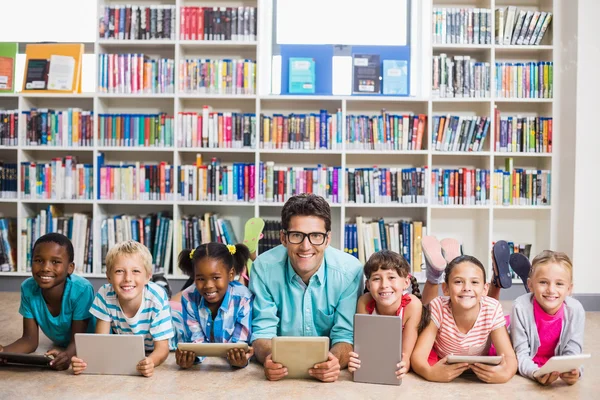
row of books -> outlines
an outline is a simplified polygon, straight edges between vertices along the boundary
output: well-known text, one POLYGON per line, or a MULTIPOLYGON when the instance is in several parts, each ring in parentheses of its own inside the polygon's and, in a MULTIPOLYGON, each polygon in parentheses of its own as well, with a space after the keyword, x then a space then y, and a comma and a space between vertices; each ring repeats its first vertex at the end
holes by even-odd
POLYGON ((256 94, 256 61, 245 59, 186 59, 179 62, 179 91, 183 93, 194 94, 256 94))
POLYGON ((495 73, 496 81, 495 96, 501 98, 553 98, 553 62, 543 61, 538 62, 512 63, 497 62, 495 65, 495 73))
POLYGON ((252 113, 222 112, 213 112, 211 106, 203 106, 202 113, 190 112, 180 112, 178 115, 178 147, 227 148, 246 148, 255 146, 256 128, 256 115, 252 113))
POLYGON ((19 272, 30 272, 32 263, 32 252, 34 243, 39 237, 52 232, 60 233, 66 236, 71 240, 74 250, 75 273, 91 273, 93 261, 93 226, 92 219, 89 215, 81 213, 75 213, 70 216, 65 216, 62 208, 54 205, 50 205, 45 209, 41 209, 38 215, 23 218, 21 227, 20 238, 21 247, 19 257, 19 272))
POLYGON ((543 12, 523 9, 519 10, 514 6, 510 6, 506 8, 497 8, 495 11, 495 43, 501 45, 539 45, 548 29, 552 20, 553 12, 543 12))
POLYGON ((254 163, 222 163, 218 158, 212 158, 210 163, 203 164, 200 156, 198 154, 196 164, 179 166, 177 172, 179 177, 177 191, 178 195, 178 199, 186 201, 253 201, 255 198, 255 180, 256 168, 254 163))
POLYGON ((514 158, 510 157, 505 160, 505 169, 495 169, 493 179, 493 185, 494 189, 493 198, 494 204, 499 205, 518 205, 522 206, 541 205, 550 205, 551 199, 551 172, 548 170, 543 170, 523 168, 514 168, 514 158))
POLYGON ((104 156, 101 152, 98 157, 98 166, 100 170, 99 177, 98 200, 122 200, 126 201, 137 200, 172 200, 173 187, 175 183, 174 171, 173 166, 164 162, 160 162, 153 164, 149 164, 137 162, 133 163, 105 164, 104 160, 104 156))
POLYGON ((194 249, 204 243, 216 242, 233 245, 239 243, 232 225, 229 219, 223 218, 217 213, 204 213, 204 216, 185 216, 180 220, 181 236, 181 249, 194 249))
POLYGON ((411 266, 411 272, 421 272, 423 268, 424 262, 421 241, 422 237, 426 234, 426 228, 421 221, 412 221, 402 220, 395 222, 387 222, 382 218, 372 221, 364 221, 362 216, 356 216, 354 223, 349 223, 345 224, 345 228, 344 251, 354 256, 364 263, 375 253, 382 250, 390 250, 402 255, 411 266))
POLYGON ((157 114, 99 114, 98 133, 99 146, 151 147, 172 147, 174 142, 175 129, 174 128, 174 116, 169 116, 165 113, 157 114))
POLYGON ((522 117, 518 115, 514 116, 500 116, 497 110, 496 135, 495 151, 500 152, 516 152, 539 153, 552 153, 553 119, 550 117, 522 117))
POLYGON ((267 162, 261 162, 259 168, 259 201, 264 202, 283 202, 292 196, 304 193, 313 193, 323 197, 330 203, 337 203, 341 202, 340 192, 342 187, 342 176, 341 167, 329 167, 320 164, 314 168, 275 166, 274 162, 269 161, 267 162))
POLYGON ((135 240, 145 245, 149 250, 152 255, 152 261, 153 273, 168 273, 172 258, 173 229, 174 225, 172 218, 161 212, 142 217, 123 215, 116 216, 103 219, 101 223, 101 258, 102 272, 106 272, 106 255, 109 249, 113 247, 116 243, 127 240, 135 240))
POLYGON ((180 9, 180 40, 208 40, 223 41, 227 40, 236 41, 255 41, 257 37, 257 9, 254 7, 199 7, 187 6, 180 9))
POLYGON ((78 200, 89 200, 93 199, 93 189, 94 183, 93 164, 88 164, 78 163, 77 156, 67 156, 63 158, 53 158, 51 162, 46 163, 26 162, 21 162, 21 198, 26 199, 78 200))
POLYGON ((260 125, 262 128, 262 134, 260 138, 260 148, 269 149, 302 149, 306 150, 323 149, 336 149, 341 148, 342 136, 342 114, 340 109, 334 114, 329 114, 327 110, 320 110, 320 113, 302 114, 291 114, 287 115, 276 114, 269 116, 261 114, 260 119, 260 125))
POLYGON ((17 198, 18 176, 17 163, 7 163, 0 160, 0 194, 2 199, 6 199, 17 198))
POLYGON ((259 240, 258 247, 258 253, 261 254, 267 251, 280 245, 281 244, 280 233, 283 228, 280 219, 276 220, 264 220, 265 224, 263 231, 263 238, 259 240))
POLYGON ((37 146, 37 145, 58 146, 93 146, 94 114, 92 111, 85 111, 78 108, 72 108, 62 111, 58 111, 51 109, 34 109, 28 111, 24 111, 26 122, 26 145, 37 146))
POLYGON ((364 204, 367 203, 391 203, 414 204, 422 204, 426 203, 426 193, 425 189, 426 179, 426 168, 374 168, 348 168, 346 176, 347 190, 346 201, 350 203, 364 204))
POLYGON ((104 39, 133 40, 175 39, 176 15, 176 5, 106 5, 100 10, 99 27, 99 38, 104 39))
POLYGON ((174 93, 175 82, 174 82, 175 60, 166 58, 154 59, 142 54, 136 54, 128 53, 126 54, 99 54, 99 64, 98 73, 99 91, 104 93, 119 94, 163 94, 174 93))
POLYGON ((433 149, 437 151, 460 151, 473 152, 482 151, 484 142, 489 130, 490 122, 490 118, 486 117, 482 117, 456 116, 449 115, 445 116, 434 116, 432 135, 431 141, 433 149))
POLYGON ((416 115, 412 114, 403 115, 391 114, 382 109, 381 114, 377 116, 357 115, 348 115, 346 118, 346 140, 347 148, 353 150, 422 150, 423 135, 427 128, 427 117, 424 113, 416 115))
POLYGON ((17 253, 16 232, 16 219, 2 217, 4 218, 0 218, 0 272, 11 272, 16 270, 17 253))
POLYGON ((19 134, 18 126, 19 114, 18 110, 0 110, 0 146, 16 146, 18 142, 18 138, 19 134))
POLYGON ((490 86, 491 76, 490 63, 485 62, 477 62, 468 55, 449 57, 444 53, 438 55, 433 56, 433 75, 432 94, 434 97, 447 98, 482 98, 490 96, 490 86))
POLYGON ((492 44, 492 16, 491 9, 477 8, 441 8, 433 7, 433 44, 492 44))
POLYGON ((431 200, 431 204, 448 205, 490 205, 490 171, 483 169, 460 168, 458 169, 432 169, 431 174, 432 193, 431 200))

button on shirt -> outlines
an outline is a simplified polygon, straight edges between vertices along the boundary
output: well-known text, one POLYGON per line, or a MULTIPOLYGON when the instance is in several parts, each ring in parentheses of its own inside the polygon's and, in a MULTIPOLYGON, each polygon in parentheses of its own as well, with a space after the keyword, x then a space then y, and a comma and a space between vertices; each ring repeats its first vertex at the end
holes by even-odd
POLYGON ((252 325, 253 329, 251 342, 257 339, 270 339, 275 336, 329 336, 332 345, 340 342, 353 343, 353 317, 355 313, 357 300, 362 287, 362 265, 355 257, 329 246, 325 251, 323 263, 306 285, 291 266, 285 247, 281 245, 258 257, 254 263, 250 280, 250 289, 255 295, 252 325))

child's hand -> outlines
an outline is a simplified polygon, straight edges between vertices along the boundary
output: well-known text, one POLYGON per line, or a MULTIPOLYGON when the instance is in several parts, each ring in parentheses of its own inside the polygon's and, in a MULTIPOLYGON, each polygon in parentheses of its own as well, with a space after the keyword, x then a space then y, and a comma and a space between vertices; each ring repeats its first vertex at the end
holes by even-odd
POLYGON ((287 369, 282 364, 273 362, 271 353, 266 358, 264 364, 264 372, 267 379, 271 381, 277 381, 285 377, 288 373, 287 369))
POLYGON ((506 361, 503 353, 502 356, 502 360, 500 364, 496 365, 488 365, 480 363, 471 364, 471 368, 480 380, 487 383, 505 383, 513 376, 509 374, 508 368, 506 368, 506 361))
MULTIPOLYGON (((408 371, 406 367, 406 362, 404 361, 399 362, 397 365, 398 370, 396 370, 396 376, 398 380, 400 380, 404 378, 408 371)), ((406 359, 404 353, 402 353, 402 360, 404 360, 406 359)))
POLYGON ((227 353, 227 357, 226 355, 228 361, 231 366, 236 367, 242 368, 247 366, 251 357, 253 356, 254 352, 253 348, 249 346, 248 352, 246 352, 242 349, 230 349, 227 353))
POLYGON ((338 358, 334 356, 330 351, 328 355, 328 361, 316 364, 313 368, 309 369, 309 374, 313 377, 323 382, 335 382, 338 378, 341 370, 340 365, 338 358))
POLYGON ((187 369, 193 366, 194 363, 196 358, 196 354, 194 352, 190 351, 182 351, 178 349, 176 351, 176 362, 179 367, 183 369, 187 369))
POLYGON ((73 371, 74 374, 77 375, 81 373, 86 369, 87 365, 82 359, 78 358, 74 355, 71 359, 71 363, 73 371))
POLYGON ((353 352, 349 352, 349 356, 350 356, 348 364, 348 371, 352 373, 359 369, 361 365, 361 362, 357 353, 353 352))
POLYGON ((150 357, 146 357, 138 363, 136 368, 142 375, 146 377, 150 377, 153 375, 154 367, 154 363, 150 357))
POLYGON ((447 364, 447 356, 440 360, 435 364, 431 367, 431 371, 430 376, 427 380, 438 382, 451 382, 469 368, 469 364, 465 363, 447 364))
POLYGON ((53 360, 49 364, 52 369, 59 370, 64 370, 68 369, 71 361, 71 356, 68 352, 55 349, 52 349, 45 353, 46 356, 54 356, 53 360))
POLYGON ((564 381, 569 385, 573 385, 574 384, 578 381, 580 377, 580 373, 579 369, 574 369, 574 370, 560 374, 560 378, 564 381))
POLYGON ((534 378, 541 384, 545 386, 551 385, 552 383, 558 379, 560 374, 556 371, 551 373, 543 375, 535 376, 534 374, 534 378))

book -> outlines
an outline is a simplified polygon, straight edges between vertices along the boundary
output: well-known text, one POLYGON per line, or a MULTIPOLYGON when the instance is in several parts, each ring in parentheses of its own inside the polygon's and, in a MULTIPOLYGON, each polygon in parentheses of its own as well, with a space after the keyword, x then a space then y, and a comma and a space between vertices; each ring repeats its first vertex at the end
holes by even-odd
POLYGON ((98 77, 98 90, 104 93, 127 94, 161 94, 174 93, 175 87, 175 60, 166 58, 151 58, 143 54, 99 54, 98 77))
POLYGON ((99 26, 98 30, 100 39, 135 40, 175 40, 175 32, 176 6, 172 5, 104 5, 99 12, 99 26), (151 21, 150 25, 146 21, 151 21))
POLYGON ((374 167, 370 168, 346 168, 346 186, 347 184, 346 202, 358 204, 380 203, 422 204, 426 204, 426 168, 387 168, 374 167))
POLYGON ((257 37, 257 11, 256 7, 243 6, 235 7, 203 7, 185 6, 180 8, 180 40, 235 41, 255 41, 257 37))
POLYGON ((490 128, 490 119, 487 117, 475 117, 446 115, 444 116, 434 116, 431 142, 432 148, 436 151, 454 151, 473 152, 482 151, 484 143, 490 128))
POLYGON ((217 59, 189 58, 180 60, 179 67, 179 92, 191 94, 256 94, 256 61, 245 59, 217 59))
POLYGON ((76 156, 55 157, 49 162, 21 162, 20 166, 21 186, 21 198, 26 199, 65 200, 90 200, 93 198, 94 178, 93 165, 89 164, 79 163, 76 156))
POLYGON ((23 92, 32 91, 44 91, 48 93, 62 93, 66 92, 75 93, 81 93, 82 63, 84 48, 84 44, 70 44, 60 43, 58 44, 27 44, 25 52, 26 57, 25 64, 25 70, 23 84, 23 92))
POLYGON ((491 44, 491 31, 492 27, 491 14, 491 9, 479 8, 444 8, 433 7, 433 22, 432 26, 433 32, 432 36, 433 44, 491 44), (463 29, 465 23, 466 21, 467 29, 463 29))
POLYGON ((0 110, 0 146, 17 146, 18 144, 19 128, 18 124, 19 118, 19 110, 0 110))
POLYGON ((18 44, 13 42, 0 43, 0 93, 7 92, 15 92, 15 83, 14 85, 16 59, 18 48, 18 44))
POLYGON ((541 42, 551 22, 552 16, 551 12, 522 9, 518 9, 514 5, 507 8, 496 8, 495 15, 496 20, 495 43, 503 45, 539 45, 541 42))
POLYGON ((166 115, 166 113, 160 113, 158 114, 99 114, 98 131, 98 145, 103 146, 146 147, 155 147, 164 148, 173 146, 175 131, 174 117, 166 115))
POLYGON ((552 139, 553 121, 552 117, 524 117, 520 115, 505 115, 501 116, 499 111, 496 111, 497 129, 495 151, 500 152, 546 153, 552 153, 552 139))
POLYGON ((484 169, 462 168, 450 169, 436 168, 431 170, 432 195, 431 204, 448 205, 490 205, 490 171, 484 169))
POLYGON ((315 93, 315 60, 311 58, 299 57, 289 57, 289 85, 288 89, 290 94, 308 94, 315 93))
POLYGON ((552 20, 552 15, 554 15, 550 12, 548 12, 545 19, 541 29, 539 33, 535 38, 535 42, 533 37, 532 36, 532 41, 534 41, 534 43, 530 44, 538 45, 540 44, 552 20))
POLYGON ((524 10, 520 10, 518 15, 513 33, 511 39, 511 43, 509 44, 513 45, 517 44, 517 40, 519 39, 520 35, 527 12, 524 10))
POLYGON ((495 169, 492 178, 494 187, 492 198, 493 204, 507 206, 513 205, 528 206, 546 206, 551 204, 551 171, 526 168, 513 168, 511 159, 505 169, 495 169))
POLYGON ((48 60, 44 59, 28 59, 27 62, 24 90, 47 90, 47 85, 49 64, 48 60))
POLYGON ((17 171, 18 166, 17 163, 4 162, 0 160, 0 192, 1 198, 6 199, 17 199, 17 189, 18 185, 17 183, 18 169, 17 171))
POLYGON ((512 63, 508 62, 497 62, 495 65, 495 77, 496 83, 495 96, 499 98, 552 98, 553 94, 553 62, 549 61, 540 61, 538 62, 512 63))
POLYGON ((261 254, 271 249, 276 247, 281 244, 280 237, 280 233, 283 228, 280 219, 275 220, 271 220, 265 219, 265 225, 263 231, 263 238, 259 241, 258 248, 258 253, 261 254))
POLYGON ((50 60, 47 85, 49 90, 72 91, 73 87, 73 78, 75 74, 75 59, 69 56, 51 55, 50 60))
POLYGON ((224 148, 254 148, 256 139, 256 117, 254 113, 220 112, 214 112, 210 106, 203 106, 202 113, 190 112, 180 112, 178 115, 178 146, 183 147, 224 148))
POLYGON ((89 111, 85 111, 78 108, 72 108, 62 111, 57 111, 52 109, 34 108, 30 110, 21 112, 25 116, 26 128, 25 144, 32 146, 92 146, 93 142, 93 135, 94 119, 93 112, 89 111))
POLYGON ((509 6, 506 12, 506 20, 504 30, 504 38, 502 44, 506 45, 510 45, 513 33, 516 20, 516 14, 517 8, 514 6, 509 6))
POLYGON ((302 149, 306 150, 321 149, 341 149, 342 145, 342 125, 341 108, 334 114, 329 114, 327 110, 323 109, 319 113, 301 114, 292 114, 286 115, 276 114, 269 116, 261 114, 259 124, 262 129, 262 133, 260 137, 260 148, 269 149, 302 149))
POLYGON ((380 94, 381 67, 380 56, 375 54, 353 54, 353 94, 380 94))
POLYGON ((427 115, 423 114, 407 114, 401 115, 388 113, 386 110, 382 110, 380 115, 346 115, 346 148, 352 150, 423 150, 423 138, 427 128, 427 115))
POLYGON ((408 61, 404 60, 383 60, 383 95, 408 95, 408 61))
POLYGON ((490 64, 486 62, 478 62, 466 54, 463 56, 457 55, 451 58, 444 52, 439 55, 433 56, 432 96, 440 98, 486 98, 490 96, 491 75, 490 64))

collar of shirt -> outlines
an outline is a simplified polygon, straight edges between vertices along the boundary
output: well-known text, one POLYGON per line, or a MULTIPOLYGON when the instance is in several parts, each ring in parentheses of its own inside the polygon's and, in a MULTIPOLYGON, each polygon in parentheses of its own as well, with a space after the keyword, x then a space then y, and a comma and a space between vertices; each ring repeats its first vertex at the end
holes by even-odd
MULTIPOLYGON (((287 279, 288 283, 290 284, 295 281, 298 282, 304 289, 308 286, 296 272, 291 265, 289 257, 286 257, 286 261, 287 269, 286 267, 287 279)), ((309 285, 313 281, 315 281, 315 284, 322 285, 325 283, 325 258, 324 256, 322 263, 316 272, 309 280, 309 285)))
MULTIPOLYGON (((232 287, 231 283, 230 283, 224 296, 220 308, 219 306, 219 310, 224 312, 228 310, 229 306, 228 306, 230 299, 231 295, 232 287)), ((200 294, 201 298, 200 307, 202 309, 204 309, 211 315, 210 309, 208 307, 203 296, 200 294)))

